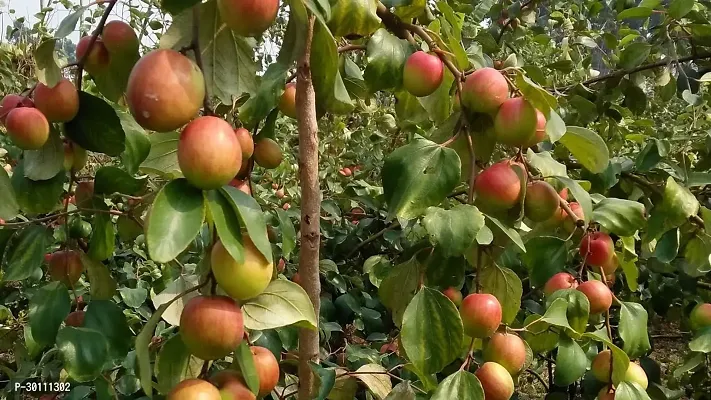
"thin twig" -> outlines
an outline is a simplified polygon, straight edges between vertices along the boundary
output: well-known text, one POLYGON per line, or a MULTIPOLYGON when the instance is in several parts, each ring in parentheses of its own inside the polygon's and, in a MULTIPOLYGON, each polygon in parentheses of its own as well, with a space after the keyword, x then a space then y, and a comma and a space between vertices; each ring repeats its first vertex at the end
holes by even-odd
POLYGON ((376 240, 380 237, 384 235, 388 231, 400 227, 400 222, 396 221, 391 224, 375 234, 359 244, 345 257, 349 258, 353 255, 359 250, 368 244, 376 240))
MULTIPOLYGON (((196 63, 199 69, 204 73, 204 66, 202 58, 202 54, 199 41, 200 10, 200 6, 194 6, 192 13, 192 38, 190 47, 194 54, 196 63)), ((205 81, 205 95, 203 99, 204 115, 215 115, 210 106, 209 95, 207 85, 205 81)))
POLYGON ((92 34, 91 38, 85 53, 83 55, 77 62, 77 66, 76 85, 77 90, 81 90, 82 78, 84 66, 99 36, 103 30, 105 24, 112 10, 117 2, 117 0, 110 0, 95 30, 92 34))
POLYGON ((531 374, 538 379, 539 382, 544 386, 545 390, 545 392, 548 392, 549 391, 549 387, 548 385, 540 374, 534 370, 530 368, 529 368, 525 371, 531 374))

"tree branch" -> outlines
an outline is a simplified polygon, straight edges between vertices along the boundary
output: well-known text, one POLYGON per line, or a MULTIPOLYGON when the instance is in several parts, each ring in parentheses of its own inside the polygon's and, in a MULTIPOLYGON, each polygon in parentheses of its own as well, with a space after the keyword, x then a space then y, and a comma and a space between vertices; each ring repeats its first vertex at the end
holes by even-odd
POLYGON ((86 51, 83 55, 80 60, 77 61, 77 66, 76 85, 77 90, 81 90, 82 79, 83 71, 86 60, 89 56, 99 36, 103 30, 105 24, 112 10, 117 2, 117 0, 110 0, 102 16, 96 29, 92 34, 89 44, 86 51))
MULTIPOLYGON (((200 13, 199 4, 194 6, 192 12, 192 38, 190 46, 191 50, 193 51, 196 63, 200 70, 204 73, 204 69, 201 50, 199 42, 199 35, 200 13)), ((205 82, 205 95, 203 99, 203 106, 205 115, 215 115, 211 108, 209 100, 209 95, 207 86, 207 82, 205 82)))
POLYGON ((380 237, 384 235, 388 231, 400 227, 400 222, 396 221, 391 224, 362 242, 358 245, 350 252, 348 254, 345 258, 349 258, 355 254, 359 250, 368 244, 376 240, 380 237))

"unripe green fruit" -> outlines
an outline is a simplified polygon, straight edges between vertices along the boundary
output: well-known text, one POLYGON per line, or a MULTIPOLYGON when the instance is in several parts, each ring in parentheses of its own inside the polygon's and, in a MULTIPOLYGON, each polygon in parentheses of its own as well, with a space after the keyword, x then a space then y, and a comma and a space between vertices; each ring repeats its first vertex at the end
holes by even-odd
POLYGON ((513 379, 507 370, 502 366, 494 362, 486 362, 476 370, 475 374, 481 383, 485 396, 483 397, 487 400, 509 400, 513 394, 515 389, 513 379))
POLYGON ((167 396, 167 400, 222 400, 220 392, 217 388, 208 382, 200 379, 188 379, 181 382, 176 386, 172 390, 167 396))
POLYGON ((205 95, 205 83, 203 74, 195 63, 175 50, 159 49, 150 52, 142 57, 134 66, 129 77, 126 93, 127 104, 136 121, 144 128, 160 132, 167 132, 180 128, 197 115, 205 95))
POLYGON ((218 0, 217 3, 220 15, 227 26, 241 36, 256 36, 260 35, 272 25, 276 18, 279 7, 279 0, 218 0))
POLYGON ((626 372, 624 381, 631 382, 639 384, 645 391, 648 387, 648 378, 645 371, 641 366, 634 362, 630 362, 629 366, 626 372))
POLYGON ((495 113, 509 96, 509 88, 508 83, 502 74, 494 68, 487 67, 475 71, 467 77, 463 85, 461 94, 463 106, 475 112, 486 113, 495 113))
POLYGON ((239 171, 242 163, 242 150, 237 137, 232 127, 225 121, 219 118, 211 116, 204 116, 191 121, 183 130, 180 136, 177 150, 179 165, 184 176, 193 186, 206 190, 219 188, 229 183, 239 171))
POLYGON ((522 339, 515 334, 499 333, 494 334, 489 340, 483 352, 484 361, 492 361, 501 365, 512 375, 518 374, 522 369, 525 363, 526 357, 526 348, 522 339))
POLYGON ((442 83, 444 76, 444 65, 438 56, 428 54, 423 51, 418 51, 409 56, 405 64, 403 72, 403 87, 411 94, 418 97, 429 96, 437 90, 442 83))
POLYGON ((288 117, 296 119, 297 118, 296 103, 296 84, 292 82, 286 85, 284 91, 281 96, 278 107, 281 112, 288 117))
POLYGON ((49 123, 43 114, 35 108, 23 107, 19 107, 11 110, 8 114, 5 123, 8 135, 14 144, 21 149, 26 150, 37 150, 43 147, 49 137, 49 123))
POLYGON ((67 122, 73 119, 77 114, 79 110, 79 98, 78 93, 73 83, 66 78, 62 78, 55 86, 51 88, 40 82, 37 85, 34 92, 34 99, 35 107, 43 113, 49 122, 67 122))
POLYGON ((542 222, 552 217, 559 208, 560 201, 557 192, 551 185, 544 181, 533 181, 527 184, 526 196, 524 202, 524 208, 526 217, 535 222, 542 222))
POLYGON ((76 216, 70 220, 69 232, 71 237, 76 238, 86 238, 90 236, 92 231, 92 225, 88 221, 84 221, 81 217, 76 216))
POLYGON ((211 265, 213 273, 218 284, 229 296, 239 300, 246 300, 257 296, 263 292, 271 281, 273 273, 273 265, 264 258, 248 236, 244 236, 242 241, 244 248, 243 256, 245 261, 239 264, 229 253, 219 240, 212 249, 211 265))
POLYGON ((75 143, 64 143, 64 159, 63 163, 64 169, 68 171, 72 171, 76 172, 82 170, 86 165, 88 161, 88 155, 87 151, 75 143))
POLYGON ((185 305, 180 318, 180 335, 187 349, 194 355, 204 360, 213 360, 222 358, 234 351, 242 341, 244 335, 243 318, 241 310, 234 300, 225 296, 198 296, 193 298, 185 305))
POLYGON ((475 183, 475 188, 477 196, 476 200, 477 204, 485 211, 495 212, 510 209, 515 206, 519 202, 521 191, 521 181, 517 173, 513 170, 510 162, 506 161, 501 161, 482 171, 477 177, 475 183))
POLYGON ((278 167, 281 163, 283 159, 283 154, 278 144, 274 140, 267 138, 258 140, 255 144, 254 157, 257 164, 266 169, 273 169, 278 167))
POLYGON ((523 147, 535 139, 537 120, 536 109, 526 100, 520 97, 507 99, 499 109, 494 119, 494 130, 498 141, 503 144, 515 147, 523 147))

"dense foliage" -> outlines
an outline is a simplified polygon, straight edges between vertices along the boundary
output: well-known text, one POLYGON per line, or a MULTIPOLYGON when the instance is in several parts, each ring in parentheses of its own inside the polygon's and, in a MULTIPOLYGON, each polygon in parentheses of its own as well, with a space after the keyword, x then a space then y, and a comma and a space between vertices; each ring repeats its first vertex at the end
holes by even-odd
POLYGON ((0 240, 0 372, 3 397, 130 399, 377 399, 492 400, 516 398, 655 399, 711 399, 711 199, 711 119, 707 81, 711 81, 711 3, 697 0, 450 1, 400 0, 103 0, 87 4, 48 0, 32 22, 14 18, 0 47, 0 240), (654 332, 670 328, 685 350, 673 364, 656 358, 654 332), (58 25, 49 22, 59 9, 70 12, 58 25))

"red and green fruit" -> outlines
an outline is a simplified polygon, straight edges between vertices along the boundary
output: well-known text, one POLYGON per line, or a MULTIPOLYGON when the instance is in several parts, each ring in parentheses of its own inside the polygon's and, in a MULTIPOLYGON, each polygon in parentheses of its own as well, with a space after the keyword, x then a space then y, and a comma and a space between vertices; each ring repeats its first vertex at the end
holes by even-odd
POLYGON ((40 82, 37 85, 34 92, 34 99, 35 107, 43 113, 49 122, 66 122, 72 120, 77 114, 79 110, 79 98, 78 93, 73 83, 66 78, 62 78, 54 87, 49 87, 40 82))
POLYGON ((214 375, 210 380, 220 391, 223 400, 255 400, 256 397, 243 382, 242 378, 238 372, 233 370, 222 370, 214 375))
POLYGON ((500 72, 493 68, 486 67, 476 70, 466 78, 462 88, 461 99, 464 106, 473 111, 483 113, 495 113, 509 96, 509 88, 508 83, 504 77, 500 72))
POLYGON ((278 107, 281 112, 288 117, 296 119, 297 118, 296 103, 296 84, 292 82, 286 85, 284 91, 281 96, 278 107))
POLYGON ((246 194, 251 196, 251 190, 249 185, 249 181, 243 180, 241 180, 236 178, 232 180, 231 180, 229 184, 229 186, 235 187, 236 188, 246 194))
POLYGON ((139 49, 139 40, 133 28, 128 24, 119 20, 115 20, 109 22, 105 25, 101 35, 104 44, 109 53, 113 55, 129 55, 138 51, 139 49))
POLYGON ((477 177, 475 182, 476 198, 477 205, 486 211, 496 212, 510 209, 520 202, 521 190, 521 180, 509 161, 502 161, 492 165, 480 173, 477 177))
POLYGON ((483 354, 484 360, 494 362, 504 367, 512 376, 518 374, 522 369, 526 360, 526 347, 524 342, 518 335, 498 332, 497 331, 489 340, 484 349, 483 354))
POLYGON ((242 36, 256 36, 260 35, 274 23, 279 9, 279 0, 218 0, 217 4, 222 18, 226 25, 238 34, 242 36))
POLYGON ((34 104, 32 100, 26 97, 20 95, 14 94, 9 94, 4 97, 0 103, 0 122, 4 125, 8 115, 10 111, 18 107, 34 107, 34 104))
POLYGON ((466 296, 463 300, 460 309, 460 314, 463 324, 465 334, 473 338, 484 338, 489 337, 497 330, 501 323, 502 317, 502 308, 500 303, 496 297, 490 294, 482 294, 476 293, 466 296))
POLYGON ((566 289, 575 289, 578 287, 578 283, 574 276, 566 272, 561 272, 556 274, 547 281, 544 287, 544 292, 547 297, 559 290, 566 289))
POLYGON ((64 158, 63 165, 65 170, 70 171, 79 171, 83 169, 86 165, 88 161, 88 155, 87 151, 75 143, 64 143, 63 150, 64 148, 64 158))
POLYGON ((603 350, 596 355, 591 364, 591 370, 593 375, 598 381, 607 383, 610 382, 610 374, 611 360, 612 354, 610 350, 603 350))
POLYGON ((484 393, 484 398, 487 400, 509 400, 513 394, 515 389, 513 380, 509 372, 502 366, 494 362, 486 362, 476 370, 475 374, 481 383, 484 393))
POLYGON ((23 107, 19 107, 11 110, 8 114, 5 123, 8 135, 14 144, 21 149, 26 150, 36 150, 41 148, 47 141, 49 137, 49 123, 43 113, 35 108, 23 107))
POLYGON ((204 116, 191 121, 183 130, 180 136, 177 152, 179 165, 184 176, 193 186, 206 190, 219 188, 229 183, 239 171, 242 163, 242 150, 232 127, 225 121, 219 118, 211 116, 204 116))
POLYGON ((203 74, 196 64, 188 58, 176 51, 167 49, 158 49, 150 52, 141 58, 134 66, 129 77, 126 93, 127 104, 136 121, 143 127, 150 130, 161 132, 166 132, 178 129, 197 116, 199 110, 202 106, 205 93, 205 82, 203 74))
POLYGON ((546 125, 547 121, 543 113, 536 109, 537 122, 536 127, 536 131, 534 136, 532 140, 522 147, 532 147, 543 141, 546 137, 546 125))
POLYGON ((634 362, 630 362, 630 363, 625 375, 624 381, 635 383, 639 384, 645 391, 648 387, 648 378, 643 368, 638 364, 634 362))
POLYGON ((273 273, 273 266, 255 246, 248 236, 244 236, 242 241, 244 248, 243 255, 244 261, 240 263, 234 259, 219 240, 214 246, 211 259, 212 271, 219 286, 230 296, 239 300, 246 300, 257 296, 263 292, 271 281, 273 273))
POLYGON ((49 259, 48 268, 50 279, 55 281, 59 281, 66 285, 69 288, 74 287, 82 275, 84 268, 79 253, 72 250, 67 250, 58 252, 52 254, 49 259))
POLYGON ((602 281, 590 280, 580 284, 576 289, 580 291, 588 298, 590 305, 590 314, 599 314, 606 311, 611 307, 613 300, 612 292, 610 290, 602 281))
POLYGON ((581 241, 579 251, 580 251, 580 255, 587 264, 593 266, 600 266, 609 263, 614 254, 614 243, 609 235, 603 232, 595 232, 585 235, 581 241))
POLYGON ((690 314, 691 327, 693 331, 698 331, 707 327, 711 327, 711 303, 701 303, 694 307, 694 308, 690 314))
POLYGON ((196 296, 185 305, 180 318, 180 335, 187 349, 194 355, 204 360, 213 360, 222 358, 236 349, 243 339, 244 331, 242 311, 233 299, 226 296, 196 296))
POLYGON ((462 304, 463 298, 461 291, 453 287, 450 287, 446 289, 441 292, 447 297, 458 307, 462 304))
POLYGON ((435 92, 441 85, 444 77, 444 66, 438 55, 429 54, 422 51, 418 51, 409 56, 405 64, 403 72, 403 86, 409 93, 417 97, 421 97, 428 96, 435 92))
POLYGON ((209 382, 199 379, 188 379, 181 382, 173 388, 167 397, 167 400, 222 400, 221 395, 219 390, 209 382))
POLYGON ((76 55, 77 61, 84 60, 84 67, 87 72, 94 75, 100 74, 108 68, 110 61, 110 56, 101 38, 97 38, 91 47, 91 51, 86 55, 90 45, 92 37, 90 36, 84 36, 79 41, 76 47, 76 55))
POLYGON ((559 208, 560 201, 557 192, 551 185, 544 181, 533 181, 527 184, 526 195, 524 202, 524 208, 526 217, 535 222, 542 222, 547 220, 553 216, 559 208))
POLYGON ((523 147, 535 139, 537 120, 536 110, 528 101, 521 97, 515 98, 507 99, 500 107, 494 119, 494 130, 497 141, 508 146, 519 147, 523 147))
POLYGON ((595 271, 604 273, 607 276, 614 275, 619 266, 619 260, 616 253, 613 252, 612 257, 598 268, 597 267, 595 271))
POLYGON ((278 144, 274 140, 267 138, 258 140, 255 144, 254 157, 257 164, 266 169, 273 169, 278 167, 281 163, 283 159, 283 154, 278 144))
POLYGON ((244 128, 238 128, 234 131, 240 145, 242 152, 242 161, 247 160, 251 158, 254 152, 254 142, 252 137, 248 130, 244 128))
POLYGON ((259 378, 259 396, 262 397, 267 396, 276 386, 279 380, 280 372, 278 361, 272 352, 267 348, 256 346, 250 347, 256 371, 259 378))
POLYGON ((79 310, 81 311, 75 311, 70 313, 66 318, 64 322, 68 326, 78 327, 82 327, 84 322, 85 315, 85 311, 79 310))

